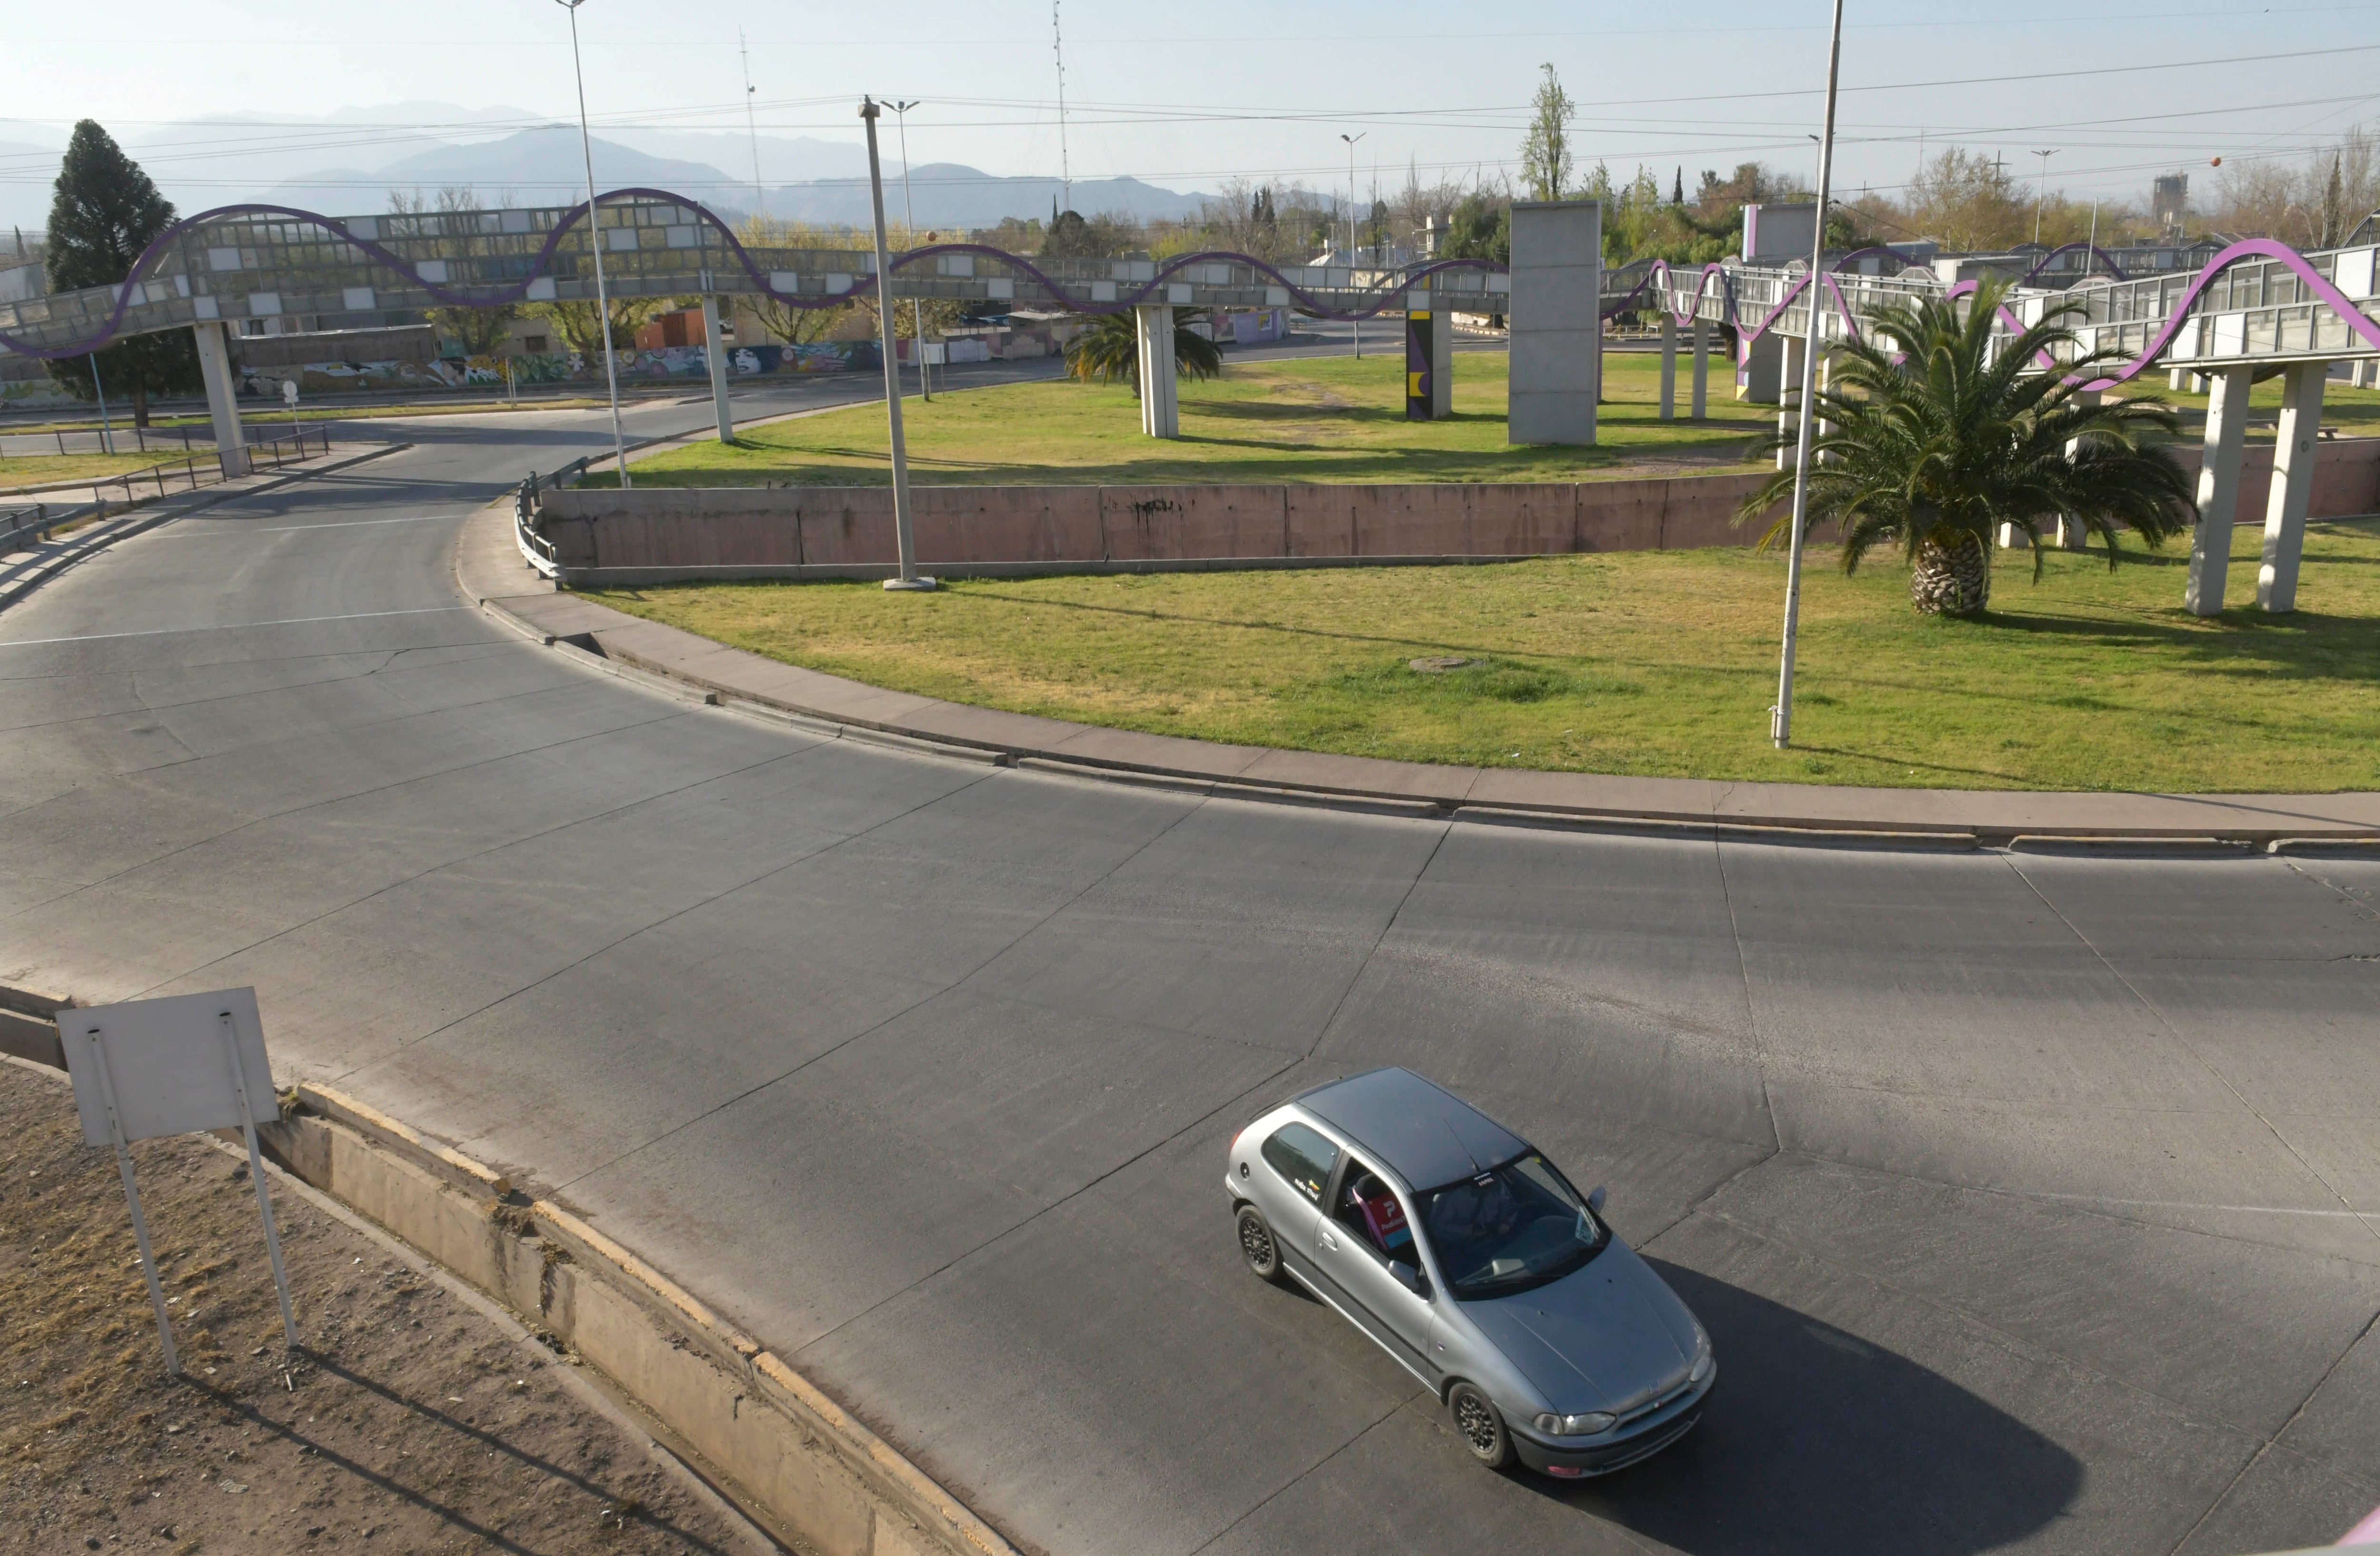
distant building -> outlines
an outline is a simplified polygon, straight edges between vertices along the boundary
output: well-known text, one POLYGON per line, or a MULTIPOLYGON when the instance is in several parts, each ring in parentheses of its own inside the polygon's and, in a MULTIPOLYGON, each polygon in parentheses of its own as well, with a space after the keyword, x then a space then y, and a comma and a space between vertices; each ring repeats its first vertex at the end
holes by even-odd
POLYGON ((2151 203, 2152 220, 2178 239, 2187 213, 2188 175, 2175 172, 2154 179, 2151 203))

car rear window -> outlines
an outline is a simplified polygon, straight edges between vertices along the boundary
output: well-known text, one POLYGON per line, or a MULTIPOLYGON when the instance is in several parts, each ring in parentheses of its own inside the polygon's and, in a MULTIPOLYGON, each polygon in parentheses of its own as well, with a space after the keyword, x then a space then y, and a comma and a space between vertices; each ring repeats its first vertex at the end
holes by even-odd
POLYGON ((1290 1122, 1273 1133, 1261 1146, 1261 1154, 1270 1166, 1311 1200, 1319 1204, 1339 1152, 1335 1145, 1310 1126, 1290 1122))

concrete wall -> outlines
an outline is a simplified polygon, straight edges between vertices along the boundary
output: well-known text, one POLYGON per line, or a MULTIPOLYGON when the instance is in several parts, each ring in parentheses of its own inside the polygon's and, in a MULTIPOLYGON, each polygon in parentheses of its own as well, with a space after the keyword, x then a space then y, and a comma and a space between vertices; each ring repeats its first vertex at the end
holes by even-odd
MULTIPOLYGON (((1097 566, 1213 561, 1341 561, 1377 558, 1500 557, 1751 543, 1758 528, 1734 529, 1730 517, 1762 478, 1759 474, 1580 483, 977 487, 918 487, 912 493, 919 561, 929 567, 973 564, 1097 566)), ((752 570, 890 566, 895 559, 890 488, 566 490, 547 494, 540 522, 567 568, 674 571, 685 576, 752 576, 752 570)))

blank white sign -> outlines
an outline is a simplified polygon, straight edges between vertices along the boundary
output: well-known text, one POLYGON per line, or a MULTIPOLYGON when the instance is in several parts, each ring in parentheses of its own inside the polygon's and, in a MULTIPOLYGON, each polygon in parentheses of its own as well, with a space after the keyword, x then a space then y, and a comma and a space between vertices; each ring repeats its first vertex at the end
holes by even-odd
POLYGON ((247 1079, 250 1123, 273 1123, 279 1115, 253 988, 236 989, 57 1012, 58 1024, 87 1143, 103 1147, 113 1143, 94 1050, 102 1052, 126 1141, 237 1126, 241 1123, 232 1055, 222 1020, 227 1012, 247 1079))

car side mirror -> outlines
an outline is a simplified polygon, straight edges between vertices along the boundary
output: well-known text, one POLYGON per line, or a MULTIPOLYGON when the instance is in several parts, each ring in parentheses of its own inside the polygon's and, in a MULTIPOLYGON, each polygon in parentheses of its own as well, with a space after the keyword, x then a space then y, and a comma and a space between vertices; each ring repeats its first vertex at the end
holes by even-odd
POLYGON ((1398 1282, 1415 1295, 1427 1298, 1430 1294, 1429 1282, 1419 1270, 1399 1260, 1390 1260, 1389 1267, 1391 1274, 1398 1282))
POLYGON ((1608 1190, 1604 1185, 1597 1185, 1587 1197, 1588 1210, 1598 1215, 1602 1213, 1608 1196, 1608 1190))

